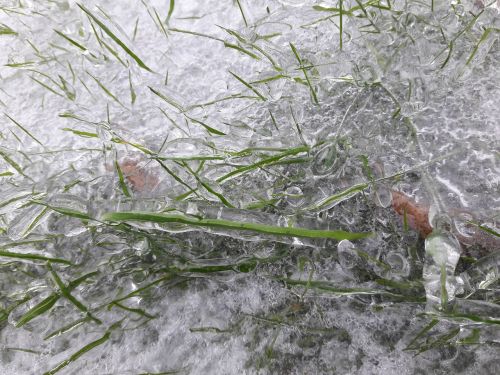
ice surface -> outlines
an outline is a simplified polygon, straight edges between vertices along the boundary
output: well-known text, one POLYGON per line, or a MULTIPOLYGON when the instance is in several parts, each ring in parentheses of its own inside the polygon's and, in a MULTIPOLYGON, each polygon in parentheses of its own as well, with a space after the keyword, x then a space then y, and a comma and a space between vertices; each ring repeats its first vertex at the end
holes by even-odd
POLYGON ((500 188, 499 130, 500 106, 500 20, 497 1, 390 1, 200 0, 178 1, 169 17, 170 1, 4 0, 0 2, 0 334, 0 374, 41 374, 55 368, 83 348, 82 356, 60 368, 60 373, 77 374, 179 373, 184 374, 345 374, 498 373, 498 272, 500 188), (164 212, 199 218, 273 226, 372 233, 371 237, 358 240, 306 239, 175 223, 130 222, 109 224, 102 221, 103 214, 118 211, 164 212), (393 190, 401 192, 412 212, 394 213, 391 200, 393 190), (435 229, 423 242, 417 232, 416 214, 435 229))

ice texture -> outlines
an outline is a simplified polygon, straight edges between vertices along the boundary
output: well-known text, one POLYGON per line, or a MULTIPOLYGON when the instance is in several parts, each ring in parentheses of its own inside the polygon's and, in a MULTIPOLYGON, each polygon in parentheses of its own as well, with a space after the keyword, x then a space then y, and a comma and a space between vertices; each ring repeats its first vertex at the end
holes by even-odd
POLYGON ((0 0, 0 374, 119 374, 158 373, 201 374, 498 374, 499 311, 500 109, 500 18, 498 1, 392 0, 355 1, 281 0, 144 0, 138 1, 0 0), (356 240, 283 236, 212 226, 194 226, 182 222, 156 223, 148 221, 105 222, 106 214, 125 211, 182 215, 193 218, 272 226, 371 233, 370 237, 356 240), (392 199, 394 190, 414 209, 433 231, 425 240, 416 230, 409 211, 394 212, 392 199))

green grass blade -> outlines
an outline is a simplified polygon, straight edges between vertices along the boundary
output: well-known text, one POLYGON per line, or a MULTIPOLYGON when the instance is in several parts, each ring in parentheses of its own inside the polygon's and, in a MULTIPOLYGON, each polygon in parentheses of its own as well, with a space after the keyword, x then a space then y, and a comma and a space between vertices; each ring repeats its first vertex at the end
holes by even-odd
POLYGON ((101 83, 100 80, 95 77, 90 73, 87 70, 86 73, 92 78, 93 78, 98 85, 104 92, 121 106, 125 108, 125 107, 114 94, 101 83))
POLYGON ((348 232, 340 230, 321 230, 292 227, 283 227, 247 222, 232 221, 221 219, 202 219, 179 214, 158 213, 144 212, 113 212, 104 214, 102 219, 108 221, 144 221, 158 223, 178 223, 193 226, 231 230, 249 231, 280 236, 291 237, 316 238, 329 238, 337 240, 341 240, 345 239, 352 240, 368 237, 372 233, 360 233, 348 232))
POLYGON ((60 290, 62 295, 67 299, 81 311, 87 314, 88 317, 98 324, 103 324, 100 320, 92 316, 88 308, 75 298, 71 293, 71 292, 63 282, 57 273, 53 269, 49 262, 48 267, 50 272, 55 282, 60 290))
POLYGON ((293 53, 298 61, 300 70, 302 70, 303 73, 305 77, 307 84, 309 87, 311 94, 312 97, 315 104, 319 104, 314 88, 313 88, 308 76, 305 68, 304 68, 302 60, 295 46, 291 43, 289 43, 293 53))
POLYGON ((33 77, 30 77, 31 79, 49 91, 53 93, 58 96, 64 97, 65 96, 59 93, 49 86, 41 81, 33 77))
POLYGON ((255 93, 262 101, 266 101, 267 99, 261 94, 250 84, 234 73, 230 71, 228 72, 240 82, 255 93))
POLYGON ((73 354, 67 359, 58 364, 58 365, 49 371, 43 374, 46 375, 53 375, 55 374, 71 363, 75 361, 83 355, 93 349, 105 343, 109 339, 111 332, 107 331, 103 336, 96 340, 86 345, 79 350, 73 354))
POLYGON ((170 0, 169 4, 169 8, 167 16, 165 20, 165 22, 168 26, 169 21, 171 18, 174 11, 175 5, 175 0, 170 0))
POLYGON ((308 207, 307 210, 325 210, 330 208, 337 203, 346 199, 350 198, 369 187, 369 183, 362 183, 353 186, 339 193, 335 194, 323 199, 316 203, 308 207))
POLYGON ((15 253, 8 251, 0 250, 0 257, 12 258, 17 259, 24 259, 36 261, 42 261, 55 263, 59 263, 69 265, 74 265, 68 260, 63 259, 59 258, 55 258, 47 257, 42 255, 30 253, 15 253))
POLYGON ((309 151, 309 147, 304 145, 297 147, 293 148, 274 156, 260 160, 260 161, 253 164, 241 167, 238 168, 218 178, 216 182, 222 182, 230 178, 235 176, 266 165, 271 164, 285 157, 295 155, 300 153, 309 151))
POLYGON ((149 90, 166 102, 178 110, 182 113, 186 112, 182 105, 178 103, 174 100, 172 98, 168 97, 159 91, 152 88, 153 87, 148 86, 149 90))
POLYGON ((55 29, 54 30, 55 32, 66 40, 70 43, 78 48, 83 51, 87 51, 87 48, 80 44, 74 40, 67 36, 63 33, 55 29))
POLYGON ((187 118, 193 122, 198 124, 202 126, 212 135, 219 135, 224 136, 227 134, 223 132, 212 127, 201 121, 190 117, 186 115, 187 118))
POLYGON ((0 24, 0 35, 18 35, 18 33, 16 32, 8 26, 4 24, 0 24))
POLYGON ((240 0, 236 0, 236 2, 237 4, 243 19, 245 26, 248 27, 248 23, 244 13, 243 9, 241 5, 240 0))
POLYGON ((130 198, 131 196, 129 191, 125 182, 124 176, 119 164, 118 161, 115 161, 115 167, 117 171, 119 179, 119 183, 123 193, 125 196, 130 198))
POLYGON ((85 323, 90 321, 90 317, 85 317, 79 319, 64 326, 50 333, 44 337, 44 340, 48 340, 52 338, 60 335, 70 331, 76 328, 85 323))
POLYGON ((88 138, 97 138, 99 137, 97 133, 93 133, 89 132, 81 131, 69 128, 62 128, 63 131, 67 131, 72 132, 72 133, 81 137, 88 138))
POLYGON ((0 149, 0 156, 9 164, 21 175, 25 177, 29 177, 25 175, 20 165, 18 164, 12 159, 4 152, 0 149))
POLYGON ((43 314, 52 308, 59 299, 60 295, 56 294, 52 294, 43 300, 32 308, 19 319, 16 324, 16 327, 21 327, 30 321, 39 316, 43 314))
POLYGON ((110 29, 95 16, 89 10, 79 3, 77 3, 78 7, 88 15, 104 32, 124 50, 128 55, 132 57, 140 67, 150 72, 153 72, 143 61, 124 44, 114 33, 112 33, 110 29))
POLYGON ((129 84, 131 100, 131 104, 133 105, 135 103, 136 99, 136 95, 132 82, 130 70, 129 71, 128 77, 129 79, 129 84))
POLYGON ((142 309, 135 308, 131 308, 122 304, 118 302, 113 302, 109 304, 108 309, 109 311, 114 306, 116 306, 126 311, 131 312, 149 319, 155 319, 156 317, 148 313, 142 309))
POLYGON ((35 137, 26 129, 19 123, 11 117, 6 113, 4 113, 9 119, 32 139, 43 147, 44 145, 35 137))
MULTIPOLYGON (((59 293, 54 293, 49 296, 33 307, 24 314, 17 322, 16 327, 20 327, 33 319, 49 310, 61 296, 59 293)), ((97 272, 92 272, 87 274, 86 274, 79 278, 74 280, 68 284, 67 289, 71 291, 78 286, 87 279, 97 274, 97 272)))
POLYGON ((485 41, 488 37, 492 31, 499 32, 500 30, 500 29, 488 28, 486 28, 483 33, 478 42, 475 46, 469 57, 466 62, 466 65, 469 65, 472 60, 476 54, 481 44, 485 42, 485 41))

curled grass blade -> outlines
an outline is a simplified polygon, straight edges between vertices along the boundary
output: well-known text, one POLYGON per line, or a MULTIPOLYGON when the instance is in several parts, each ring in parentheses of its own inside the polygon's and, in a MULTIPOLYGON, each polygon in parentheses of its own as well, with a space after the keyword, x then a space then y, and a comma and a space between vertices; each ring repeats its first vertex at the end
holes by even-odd
POLYGON ((207 219, 192 217, 181 214, 155 213, 136 211, 138 212, 126 211, 124 212, 115 212, 105 213, 102 218, 104 221, 114 221, 118 222, 125 221, 142 221, 158 223, 178 223, 193 226, 231 230, 250 231, 278 236, 312 238, 328 238, 338 240, 348 239, 353 240, 369 237, 372 233, 362 233, 348 232, 340 230, 320 230, 295 227, 283 227, 247 222, 232 221, 221 219, 207 219))

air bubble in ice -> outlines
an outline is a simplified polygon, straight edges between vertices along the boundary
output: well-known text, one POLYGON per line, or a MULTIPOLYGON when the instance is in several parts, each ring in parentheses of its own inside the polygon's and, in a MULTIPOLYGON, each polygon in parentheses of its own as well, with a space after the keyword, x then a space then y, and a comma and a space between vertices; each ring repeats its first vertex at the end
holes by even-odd
POLYGON ((338 256, 339 262, 344 270, 351 269, 355 267, 359 264, 361 260, 355 249, 355 245, 348 240, 343 240, 339 242, 337 248, 338 252, 338 256))
POLYGON ((301 206, 304 202, 304 196, 302 191, 299 187, 295 186, 290 186, 286 191, 286 200, 289 205, 293 207, 297 207, 301 206))
POLYGON ((328 144, 318 151, 314 157, 312 168, 313 173, 317 176, 321 176, 326 175, 332 172, 335 167, 340 163, 338 159, 338 154, 336 145, 333 143, 328 144))

